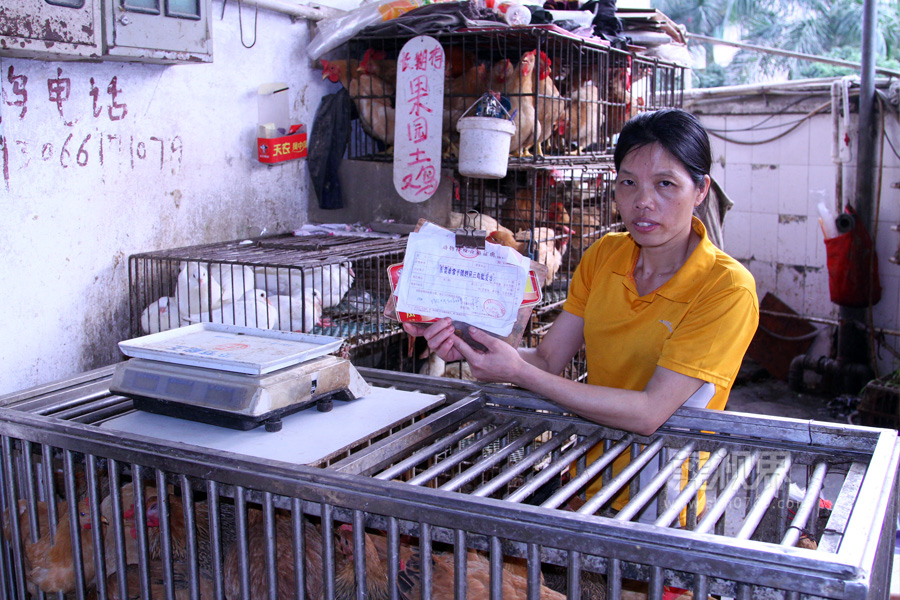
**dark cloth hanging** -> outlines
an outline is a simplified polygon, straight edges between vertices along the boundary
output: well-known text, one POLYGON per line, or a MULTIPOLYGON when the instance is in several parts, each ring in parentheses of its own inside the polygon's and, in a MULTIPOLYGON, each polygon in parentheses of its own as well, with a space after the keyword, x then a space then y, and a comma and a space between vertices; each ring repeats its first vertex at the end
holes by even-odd
POLYGON ((343 202, 338 172, 350 136, 351 100, 348 91, 342 87, 339 92, 323 97, 316 113, 308 151, 308 167, 315 192, 321 209, 343 209, 343 202))
POLYGON ((489 9, 477 7, 473 2, 440 2, 422 6, 393 19, 367 27, 359 33, 360 37, 386 37, 406 35, 424 35, 451 32, 462 28, 485 27, 507 27, 507 23, 489 9))

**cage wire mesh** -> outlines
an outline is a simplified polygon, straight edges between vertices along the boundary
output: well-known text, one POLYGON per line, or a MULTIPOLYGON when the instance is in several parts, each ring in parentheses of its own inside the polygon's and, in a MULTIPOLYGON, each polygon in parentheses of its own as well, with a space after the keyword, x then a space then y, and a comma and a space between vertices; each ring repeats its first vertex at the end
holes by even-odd
MULTIPOLYGON (((490 28, 435 34, 445 52, 443 147, 444 167, 453 168, 458 158, 457 124, 461 116, 489 89, 500 94, 517 127, 511 143, 510 165, 533 165, 560 162, 593 162, 610 159, 616 136, 627 119, 640 111, 681 105, 686 67, 639 55, 611 49, 607 44, 571 35, 549 25, 524 28, 490 28)), ((322 62, 324 74, 345 84, 354 102, 354 127, 348 157, 390 162, 395 111, 396 74, 403 65, 400 49, 412 35, 386 37, 359 35, 322 62)))
POLYGON ((450 386, 422 377, 367 370, 362 373, 372 385, 435 394, 449 391, 449 402, 400 425, 353 442, 346 453, 313 467, 230 454, 227 460, 212 450, 111 431, 105 426, 132 409, 107 391, 109 369, 4 398, 0 410, 0 497, 4 535, 0 557, 0 581, 5 597, 22 598, 60 591, 100 598, 140 596, 142 582, 156 598, 179 593, 251 599, 296 596, 298 580, 310 598, 352 597, 363 548, 367 549, 364 586, 370 593, 390 579, 397 586, 411 558, 429 559, 435 568, 413 573, 415 585, 428 586, 436 596, 465 593, 460 578, 447 575, 463 565, 484 591, 498 584, 506 593, 524 594, 531 586, 541 598, 558 599, 551 591, 591 599, 629 597, 629 591, 657 600, 689 590, 693 597, 770 598, 873 598, 887 596, 897 505, 897 432, 684 409, 656 434, 645 438, 571 418, 525 392, 459 382, 450 386), (71 534, 81 555, 70 555, 63 588, 50 583, 28 564, 46 566, 49 555, 34 553, 34 543, 71 534), (613 476, 603 458, 586 465, 584 453, 599 444, 607 457, 630 455, 633 468, 613 476), (602 477, 601 489, 585 502, 584 484, 602 477), (612 500, 627 491, 627 502, 614 510, 612 500))
POLYGON ((349 355, 357 364, 403 370, 407 356, 402 350, 400 326, 382 315, 390 293, 386 267, 403 260, 406 240, 324 235, 304 236, 282 235, 136 254, 129 258, 131 332, 137 336, 201 322, 213 322, 268 329, 303 332, 345 338, 349 355))

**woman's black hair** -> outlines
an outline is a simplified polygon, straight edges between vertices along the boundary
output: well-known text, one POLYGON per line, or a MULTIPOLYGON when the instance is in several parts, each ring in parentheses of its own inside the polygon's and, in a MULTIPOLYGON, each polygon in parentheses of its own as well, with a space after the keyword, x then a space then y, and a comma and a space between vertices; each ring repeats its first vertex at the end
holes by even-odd
POLYGON ((621 130, 614 154, 614 165, 618 170, 626 155, 633 150, 654 143, 658 143, 682 163, 697 186, 702 186, 704 175, 709 175, 712 161, 709 138, 705 129, 694 115, 681 109, 664 109, 656 111, 640 113, 628 121, 621 130))

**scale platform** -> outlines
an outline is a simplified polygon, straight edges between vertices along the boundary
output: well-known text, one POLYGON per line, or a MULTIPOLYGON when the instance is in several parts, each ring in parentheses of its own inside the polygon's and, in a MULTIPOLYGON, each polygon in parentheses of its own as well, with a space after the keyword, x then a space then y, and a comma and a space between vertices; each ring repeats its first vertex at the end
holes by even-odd
POLYGON ((351 400, 367 395, 371 389, 349 361, 326 354, 340 345, 341 339, 324 336, 312 336, 205 323, 119 343, 123 353, 136 357, 118 365, 111 381, 110 391, 133 399, 137 409, 149 412, 246 431, 264 424, 267 431, 279 431, 283 417, 314 405, 321 411, 331 410, 333 399, 351 400))

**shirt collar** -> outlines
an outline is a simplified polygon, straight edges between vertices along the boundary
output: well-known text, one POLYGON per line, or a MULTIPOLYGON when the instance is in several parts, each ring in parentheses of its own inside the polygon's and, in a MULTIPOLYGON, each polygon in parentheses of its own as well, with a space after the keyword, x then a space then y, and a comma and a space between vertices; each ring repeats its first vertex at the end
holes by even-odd
MULTIPOLYGON (((701 236, 701 241, 675 275, 662 286, 647 296, 652 297, 655 293, 676 302, 688 302, 695 294, 697 280, 710 271, 715 262, 715 248, 708 238, 706 229, 702 222, 696 217, 692 215, 692 230, 701 236)), ((626 287, 636 295, 637 291, 630 276, 638 257, 639 247, 632 243, 632 260, 623 263, 624 269, 615 269, 616 273, 623 276, 626 287)), ((628 234, 629 239, 634 239, 628 234)))

